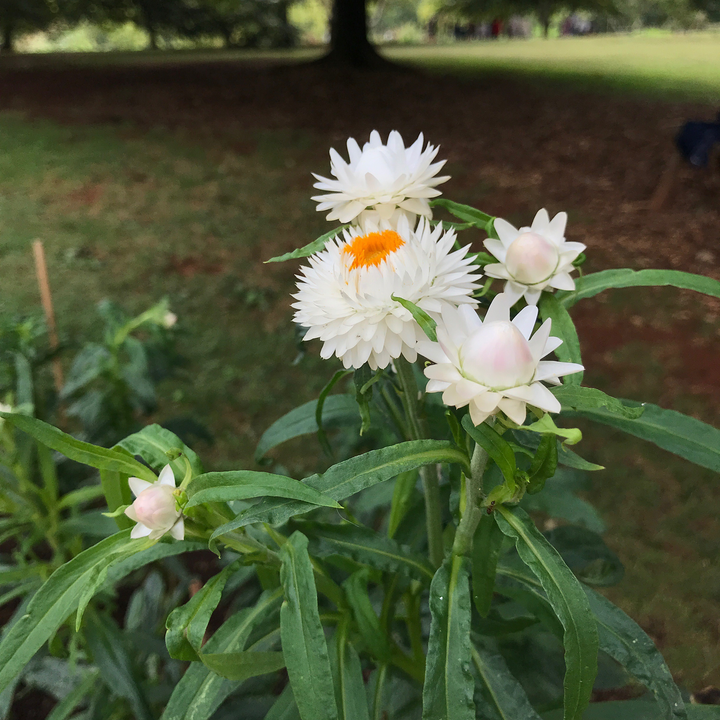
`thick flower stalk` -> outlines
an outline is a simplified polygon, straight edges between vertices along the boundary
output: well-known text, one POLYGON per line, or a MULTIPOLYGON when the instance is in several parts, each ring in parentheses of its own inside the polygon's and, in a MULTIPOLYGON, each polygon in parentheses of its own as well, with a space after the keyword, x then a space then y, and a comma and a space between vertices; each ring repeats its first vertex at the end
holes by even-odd
POLYGON ((444 404, 460 408, 468 405, 473 423, 478 425, 500 411, 517 424, 525 422, 527 404, 547 412, 560 412, 560 403, 542 383, 561 385, 559 377, 584 370, 580 364, 541 360, 563 343, 559 338, 550 336, 551 324, 550 318, 532 335, 538 311, 536 306, 525 307, 511 322, 510 313, 513 297, 500 293, 492 302, 483 321, 469 306, 443 308, 442 321, 437 328, 438 342, 425 341, 418 343, 417 351, 434 363, 424 369, 428 379, 427 392, 442 392, 444 404))
POLYGON ((157 539, 169 532, 173 538, 180 540, 184 539, 184 522, 181 511, 177 508, 175 492, 176 487, 174 474, 170 465, 166 465, 162 470, 157 481, 153 483, 131 476, 128 481, 131 490, 136 498, 132 505, 125 509, 125 515, 137 523, 130 534, 133 539, 148 536, 152 539, 157 539))
POLYGON ((454 251, 455 231, 443 232, 441 225, 433 229, 423 217, 414 231, 405 217, 401 217, 395 230, 386 223, 348 230, 327 244, 324 250, 310 257, 310 265, 302 268, 298 280, 298 292, 294 296, 295 322, 308 329, 304 340, 319 338, 323 344, 320 356, 326 359, 336 355, 346 368, 358 368, 368 362, 373 369, 382 368, 401 355, 411 362, 417 360, 416 343, 426 337, 409 311, 393 297, 410 301, 428 313, 439 314, 445 309, 464 304, 476 305, 470 294, 478 287, 479 272, 467 256, 468 246, 454 251))
POLYGON ((431 218, 432 214, 428 200, 442 193, 434 187, 448 180, 450 176, 436 176, 446 161, 433 162, 439 148, 428 144, 423 151, 423 134, 419 135, 414 144, 406 148, 399 132, 391 131, 386 146, 377 131, 373 131, 362 149, 352 137, 347 142, 349 162, 345 161, 334 149, 330 149, 331 173, 335 179, 314 175, 318 181, 314 187, 327 193, 311 198, 319 203, 317 211, 329 210, 327 220, 345 223, 354 222, 363 226, 366 221, 378 222, 387 221, 395 225, 402 214, 414 223, 418 215, 431 218))
POLYGON ((584 244, 565 241, 564 234, 568 216, 565 212, 558 213, 551 221, 546 210, 541 208, 536 215, 531 226, 517 229, 505 220, 497 217, 493 224, 500 240, 489 238, 484 241, 485 247, 500 262, 486 265, 484 271, 489 277, 507 279, 504 291, 515 302, 524 296, 528 305, 536 305, 544 289, 575 290, 575 284, 570 275, 573 269, 573 262, 585 248, 584 244))

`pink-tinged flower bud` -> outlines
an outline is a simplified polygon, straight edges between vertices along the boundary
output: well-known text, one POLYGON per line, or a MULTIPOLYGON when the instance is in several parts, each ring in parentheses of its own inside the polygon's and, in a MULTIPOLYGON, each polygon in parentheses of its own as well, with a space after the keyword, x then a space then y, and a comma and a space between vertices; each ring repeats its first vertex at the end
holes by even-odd
POLYGON ((134 502, 133 507, 139 522, 153 530, 166 530, 174 524, 180 516, 180 512, 177 510, 173 488, 156 483, 141 492, 134 502))
POLYGON ((181 511, 177 509, 175 493, 175 478, 171 467, 168 463, 161 471, 157 481, 153 483, 134 477, 128 479, 129 486, 136 497, 135 501, 125 509, 125 515, 137 523, 130 534, 133 539, 149 536, 150 539, 157 539, 169 532, 175 538, 181 541, 184 537, 184 522, 181 511))
POLYGON ((551 277, 558 267, 559 261, 559 254, 556 245, 544 237, 534 232, 524 232, 519 235, 508 248, 505 264, 508 272, 512 278, 518 282, 528 285, 540 283, 551 277))
POLYGON ((463 375, 493 390, 501 390, 531 383, 538 363, 534 359, 527 340, 516 326, 511 321, 497 321, 484 324, 465 340, 460 349, 459 356, 463 375))

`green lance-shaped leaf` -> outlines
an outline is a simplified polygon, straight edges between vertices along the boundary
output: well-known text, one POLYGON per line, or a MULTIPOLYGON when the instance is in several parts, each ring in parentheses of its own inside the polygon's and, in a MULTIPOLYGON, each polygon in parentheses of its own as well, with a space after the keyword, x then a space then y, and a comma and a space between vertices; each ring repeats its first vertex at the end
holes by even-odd
MULTIPOLYGON (((269 450, 285 442, 294 438, 318 432, 317 414, 318 400, 314 400, 292 410, 272 424, 261 437, 255 452, 255 461, 260 463, 269 450)), ((325 429, 340 425, 349 425, 358 424, 358 411, 354 396, 349 394, 335 394, 327 397, 322 407, 322 422, 325 429)))
POLYGON ((291 686, 288 683, 285 688, 266 715, 264 720, 300 720, 300 716, 296 706, 291 686))
POLYGON ((564 442, 568 444, 577 444, 582 438, 582 434, 580 430, 576 428, 561 428, 557 426, 549 413, 545 413, 540 419, 529 425, 523 427, 528 431, 543 434, 549 434, 554 435, 560 438, 564 438, 564 442))
POLYGON ((387 636, 380 625, 380 621, 373 607, 367 590, 368 574, 366 570, 362 569, 352 574, 343 584, 347 599, 352 611, 361 636, 375 658, 387 662, 390 658, 390 647, 387 636))
POLYGON ((112 618, 101 618, 91 612, 85 635, 96 665, 100 671, 100 678, 106 685, 109 691, 127 699, 133 711, 133 716, 139 720, 152 720, 153 715, 134 668, 122 634, 112 618))
POLYGON ((436 572, 431 585, 429 602, 432 617, 428 646, 425 679, 423 690, 423 720, 475 720, 474 692, 474 681, 471 669, 471 644, 470 640, 471 608, 469 585, 469 559, 452 554, 436 572))
POLYGON ((479 645, 475 644, 472 648, 473 663, 483 687, 483 696, 495 711, 500 720, 540 720, 540 717, 533 708, 525 692, 519 682, 511 673, 502 656, 479 645))
POLYGON ((334 642, 330 643, 329 654, 335 690, 335 696, 339 720, 369 720, 368 702, 359 657, 352 645, 347 641, 345 624, 341 622, 334 636, 334 642))
POLYGON ((670 286, 681 289, 688 289, 715 297, 720 297, 720 281, 704 276, 673 270, 662 270, 650 269, 635 271, 627 269, 612 269, 586 275, 575 280, 576 290, 558 293, 557 298, 566 307, 570 307, 580 300, 594 296, 605 290, 613 288, 646 287, 651 286, 670 286))
MULTIPOLYGON (((566 309, 552 294, 545 292, 541 297, 539 308, 543 321, 549 318, 553 321, 551 335, 563 339, 563 343, 554 351, 561 362, 582 363, 579 340, 573 321, 566 309)), ((564 384, 575 385, 581 385, 583 372, 576 372, 565 377, 564 384)))
POLYGON ((290 260, 304 258, 321 251, 329 241, 336 237, 343 229, 351 226, 348 224, 344 224, 326 233, 307 245, 303 247, 276 257, 270 259, 264 262, 267 263, 284 262, 290 260))
MULTIPOLYGON (((342 500, 362 490, 395 477, 401 473, 427 464, 446 463, 459 463, 467 468, 468 463, 467 456, 453 444, 446 441, 420 440, 400 443, 394 446, 372 451, 337 464, 321 475, 314 475, 304 480, 304 484, 337 501, 342 500)), ((260 522, 274 524, 282 523, 292 516, 307 512, 315 507, 310 504, 292 500, 267 499, 242 512, 232 521, 221 526, 214 531, 212 539, 246 525, 260 522)))
POLYGON ((411 313, 414 319, 429 339, 434 342, 437 342, 436 321, 425 311, 412 302, 397 296, 391 294, 391 299, 399 303, 411 313))
POLYGON ((609 586, 617 584, 622 580, 624 573, 624 568, 620 560, 614 552, 609 548, 598 534, 584 527, 568 525, 562 525, 544 534, 546 538, 561 555, 564 561, 577 577, 585 584, 600 586, 609 586))
POLYGON ((635 405, 626 405, 620 400, 608 395, 597 389, 575 385, 563 385, 550 390, 561 403, 563 411, 569 410, 584 411, 604 408, 609 412, 628 419, 635 419, 643 415, 643 407, 635 405))
POLYGON ((584 588, 591 608, 597 620, 601 649, 612 657, 648 688, 654 695, 658 705, 657 720, 680 720, 687 717, 682 697, 662 656, 655 646, 653 642, 639 626, 619 608, 604 597, 590 588, 584 588))
POLYGON ((97 581, 99 569, 105 566, 125 553, 143 549, 149 541, 131 540, 128 531, 123 531, 86 550, 55 571, 35 595, 29 604, 26 612, 0 642, 0 693, 62 623, 77 607, 87 587, 97 581))
POLYGON ((175 659, 185 661, 199 660, 198 656, 210 618, 220 601, 225 584, 229 578, 239 567, 239 561, 235 561, 205 583, 203 587, 185 604, 173 610, 167 618, 165 641, 170 656, 175 659))
POLYGON ((419 474, 417 470, 413 470, 400 474, 396 479, 390 509, 390 513, 388 519, 388 537, 392 538, 412 505, 414 498, 415 490, 419 474))
POLYGON ((541 440, 528 472, 528 479, 527 492, 532 495, 538 493, 544 489, 546 481, 555 475, 558 463, 557 438, 552 434, 547 434, 542 436, 541 440))
POLYGON ((302 527, 303 531, 314 540, 314 553, 322 557, 332 554, 342 554, 356 561, 387 572, 407 574, 429 584, 433 576, 433 569, 425 558, 408 551, 396 542, 368 528, 348 523, 337 525, 312 523, 302 527))
POLYGON ((516 462, 514 452, 509 444, 487 423, 482 423, 478 426, 474 425, 469 414, 463 416, 462 426, 474 441, 481 446, 498 466, 510 487, 515 486, 516 462))
POLYGON ((329 443, 323 423, 323 413, 326 400, 333 387, 340 381, 349 375, 353 373, 353 370, 340 370, 335 372, 331 379, 322 390, 317 401, 315 413, 315 419, 317 426, 317 435, 320 445, 328 456, 332 456, 332 449, 329 443))
POLYGON ((135 476, 150 482, 156 481, 157 477, 151 470, 125 453, 112 449, 103 448, 81 441, 42 421, 29 416, 12 413, 6 413, 0 412, 0 417, 47 447, 57 451, 72 460, 102 470, 115 471, 135 476))
POLYGON ((98 683, 98 671, 93 671, 87 673, 83 679, 66 695, 55 706, 49 715, 47 715, 46 720, 66 720, 72 715, 79 704, 89 695, 94 691, 98 683))
POLYGON ((338 713, 334 695, 334 689, 326 641, 318 610, 317 595, 312 566, 307 550, 308 540, 301 532, 295 532, 281 548, 280 555, 282 561, 281 576, 285 599, 281 609, 281 635, 283 652, 291 685, 302 720, 338 720, 338 713))
MULTIPOLYGON (((699 465, 720 473, 720 430, 699 420, 675 411, 666 409, 645 402, 643 414, 638 419, 630 420, 614 414, 604 409, 586 410, 576 413, 565 413, 590 419, 620 430, 634 436, 653 443, 659 447, 699 465)), ((639 403, 625 400, 622 402, 639 407, 639 403)))
POLYGON ((219 676, 237 682, 241 682, 250 678, 275 672, 285 667, 285 660, 282 652, 245 651, 237 653, 201 653, 200 658, 203 664, 219 676))
POLYGON ((126 506, 132 504, 133 498, 128 482, 129 474, 108 470, 100 470, 101 485, 109 511, 113 514, 113 518, 119 529, 123 530, 133 526, 133 521, 122 513, 115 514, 118 509, 126 506))
MULTIPOLYGON (((191 664, 175 688, 160 720, 208 720, 239 683, 231 681, 213 672, 204 664, 198 662, 191 664)), ((254 628, 278 610, 282 599, 282 590, 263 593, 254 607, 244 609, 230 617, 213 635, 203 647, 205 652, 211 655, 240 652, 244 650, 249 637, 254 628)))
POLYGON ((504 536, 494 519, 493 515, 484 514, 481 518, 476 529, 473 540, 472 559, 472 589, 475 606, 482 617, 486 617, 489 613, 493 597, 498 559, 504 536))
POLYGON ((579 720, 589 702, 597 670, 598 636, 595 620, 582 587, 559 554, 537 529, 527 514, 519 508, 512 509, 502 506, 497 509, 497 522, 503 532, 514 540, 519 556, 538 578, 556 614, 564 628, 563 639, 566 669, 564 685, 564 720, 579 720))
POLYGON ((270 473, 242 470, 244 471, 213 472, 198 476, 191 481, 187 488, 188 508, 211 502, 225 502, 266 496, 289 499, 326 507, 341 507, 336 501, 295 479, 270 473))
POLYGON ((170 461, 167 452, 181 450, 190 463, 194 475, 200 475, 203 471, 202 463, 196 453, 186 445, 175 434, 159 425, 152 424, 122 440, 116 447, 125 449, 132 455, 139 455, 154 469, 159 472, 169 461, 177 479, 184 478, 186 467, 184 461, 180 458, 170 461))
POLYGON ((451 214, 467 223, 485 230, 489 232, 488 227, 492 227, 494 217, 475 208, 443 198, 431 200, 430 205, 433 207, 442 207, 448 210, 451 214))

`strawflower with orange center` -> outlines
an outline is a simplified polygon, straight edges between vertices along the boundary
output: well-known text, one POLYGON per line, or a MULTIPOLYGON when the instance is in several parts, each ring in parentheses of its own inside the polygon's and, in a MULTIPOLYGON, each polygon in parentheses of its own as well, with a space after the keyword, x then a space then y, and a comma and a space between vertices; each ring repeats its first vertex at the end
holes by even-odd
POLYGON ((321 356, 326 359, 334 355, 341 359, 345 368, 358 368, 368 362, 372 369, 383 368, 401 355, 413 363, 417 357, 415 345, 426 336, 409 311, 393 297, 410 301, 437 318, 444 308, 476 304, 471 295, 478 286, 479 271, 467 256, 468 246, 454 251, 455 231, 444 232, 440 224, 433 229, 423 217, 414 230, 404 215, 394 227, 367 223, 363 229, 351 228, 327 243, 324 249, 309 258, 310 264, 302 268, 298 277, 298 291, 294 296, 295 322, 307 329, 305 340, 320 339, 322 343, 321 356))

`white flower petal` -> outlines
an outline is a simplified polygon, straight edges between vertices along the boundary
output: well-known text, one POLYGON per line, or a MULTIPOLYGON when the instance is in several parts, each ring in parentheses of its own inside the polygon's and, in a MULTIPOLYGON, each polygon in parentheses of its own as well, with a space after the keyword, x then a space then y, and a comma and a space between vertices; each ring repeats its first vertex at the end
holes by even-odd
POLYGON ((514 325, 518 328, 526 339, 529 339, 534 327, 538 313, 537 307, 533 306, 529 306, 522 309, 515 317, 512 321, 514 325))
POLYGON ((516 239, 520 232, 512 225, 500 217, 494 220, 494 228, 500 240, 505 248, 506 248, 516 239))
POLYGON ((148 488, 151 487, 152 483, 146 481, 135 477, 128 477, 128 483, 131 490, 136 497, 142 492, 148 488))
POLYGON ((184 521, 181 516, 176 523, 171 527, 170 532, 171 536, 177 540, 184 540, 184 521))
POLYGON ((166 485, 175 488, 176 486, 176 482, 174 474, 171 465, 167 463, 160 472, 158 482, 162 485, 166 485))
POLYGON ((568 273, 561 273, 554 276, 548 283, 552 287, 561 290, 571 291, 575 289, 575 283, 568 273))
POLYGON ((512 421, 520 425, 525 421, 526 415, 526 406, 525 402, 507 397, 503 397, 498 403, 499 409, 503 411, 512 421))
POLYGON ((141 523, 137 523, 133 528, 131 532, 131 539, 136 539, 149 536, 152 532, 152 530, 141 523))

